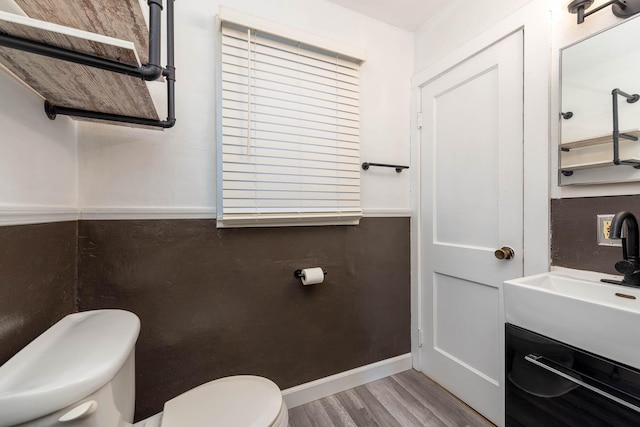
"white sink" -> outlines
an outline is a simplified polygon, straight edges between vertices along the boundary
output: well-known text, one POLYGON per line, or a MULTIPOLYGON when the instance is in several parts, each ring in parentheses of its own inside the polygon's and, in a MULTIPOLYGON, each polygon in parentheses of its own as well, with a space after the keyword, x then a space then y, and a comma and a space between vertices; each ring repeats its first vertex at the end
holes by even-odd
POLYGON ((600 282, 601 278, 619 278, 605 274, 567 269, 512 280, 504 282, 505 317, 507 322, 628 365, 640 369, 640 289, 600 282))

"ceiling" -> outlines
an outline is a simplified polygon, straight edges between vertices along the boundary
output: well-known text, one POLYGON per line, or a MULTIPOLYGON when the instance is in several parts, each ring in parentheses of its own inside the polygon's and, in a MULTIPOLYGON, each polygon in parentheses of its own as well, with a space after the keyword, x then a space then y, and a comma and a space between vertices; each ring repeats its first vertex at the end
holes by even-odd
POLYGON ((447 3, 451 3, 451 0, 328 0, 329 2, 334 3, 372 18, 392 25, 411 32, 415 31, 418 27, 431 17, 447 3))

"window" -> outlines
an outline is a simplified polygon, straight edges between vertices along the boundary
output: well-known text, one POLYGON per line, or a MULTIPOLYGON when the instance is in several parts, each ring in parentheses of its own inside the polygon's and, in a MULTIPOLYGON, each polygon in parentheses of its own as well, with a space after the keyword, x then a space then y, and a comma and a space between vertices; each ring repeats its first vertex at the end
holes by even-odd
POLYGON ((297 42, 286 36, 275 35, 273 29, 259 29, 273 24, 251 17, 261 25, 249 25, 224 19, 230 14, 237 17, 238 13, 221 9, 222 31, 221 140, 218 147, 218 223, 220 227, 243 226, 337 224, 357 224, 362 214, 360 202, 359 109, 359 65, 365 55, 358 53, 356 58, 319 47, 299 39, 313 37, 297 31, 297 42))

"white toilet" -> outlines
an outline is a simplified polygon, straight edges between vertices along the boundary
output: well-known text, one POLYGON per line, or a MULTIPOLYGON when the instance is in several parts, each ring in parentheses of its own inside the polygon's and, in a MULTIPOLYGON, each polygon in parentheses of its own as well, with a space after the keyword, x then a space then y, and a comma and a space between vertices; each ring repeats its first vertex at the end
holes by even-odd
POLYGON ((205 383, 166 402, 163 412, 133 425, 135 392, 134 383, 134 350, 141 323, 135 314, 121 310, 98 310, 67 315, 0 367, 0 427, 18 426, 31 427, 69 426, 78 427, 250 427, 287 427, 288 413, 279 388, 270 379, 254 376, 233 376, 205 383))

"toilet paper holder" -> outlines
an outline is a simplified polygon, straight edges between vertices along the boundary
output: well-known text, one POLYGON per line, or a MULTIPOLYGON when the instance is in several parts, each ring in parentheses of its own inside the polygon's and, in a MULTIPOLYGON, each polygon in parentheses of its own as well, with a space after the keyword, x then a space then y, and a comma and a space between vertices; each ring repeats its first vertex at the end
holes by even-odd
MULTIPOLYGON (((304 277, 304 273, 302 269, 299 269, 294 271, 294 277, 299 278, 300 278, 304 277)), ((326 270, 324 268, 323 270, 323 274, 326 276, 328 274, 326 270)))

